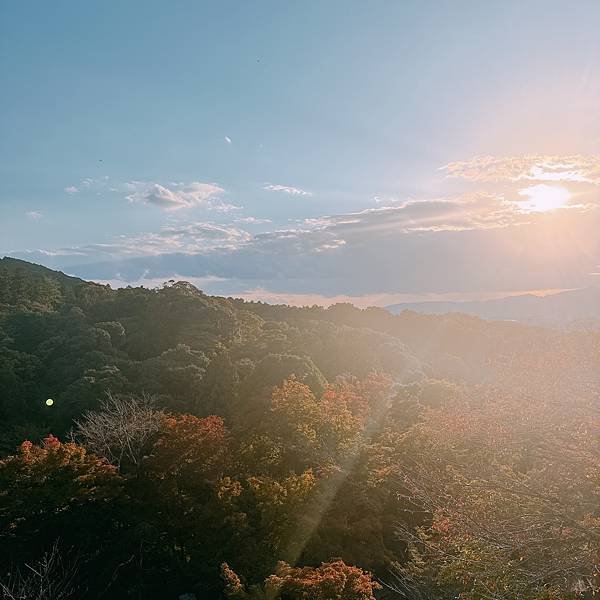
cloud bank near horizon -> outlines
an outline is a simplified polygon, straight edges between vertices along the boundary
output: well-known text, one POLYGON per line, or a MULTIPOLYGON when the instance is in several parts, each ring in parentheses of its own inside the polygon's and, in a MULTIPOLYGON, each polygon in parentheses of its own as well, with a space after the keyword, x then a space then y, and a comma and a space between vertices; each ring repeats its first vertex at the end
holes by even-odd
MULTIPOLYGON (((446 176, 479 188, 448 196, 380 201, 362 211, 293 219, 283 224, 261 217, 240 213, 235 206, 223 202, 224 187, 197 182, 163 185, 138 181, 126 185, 130 203, 153 204, 167 211, 167 222, 153 231, 115 236, 106 242, 73 247, 22 251, 11 255, 61 269, 84 278, 123 284, 152 284, 174 278, 200 282, 212 293, 270 299, 295 298, 368 298, 378 302, 417 295, 480 294, 580 287, 597 282, 600 262, 600 196, 600 157, 590 156, 528 156, 520 157, 479 157, 443 166, 446 176), (541 210, 539 194, 547 201, 559 199, 559 206, 541 210), (201 208, 207 216, 220 215, 218 220, 198 220, 193 208, 201 208)), ((268 191, 296 196, 305 194, 302 189, 272 184, 268 191)), ((109 182, 89 180, 79 187, 108 186, 109 182)))

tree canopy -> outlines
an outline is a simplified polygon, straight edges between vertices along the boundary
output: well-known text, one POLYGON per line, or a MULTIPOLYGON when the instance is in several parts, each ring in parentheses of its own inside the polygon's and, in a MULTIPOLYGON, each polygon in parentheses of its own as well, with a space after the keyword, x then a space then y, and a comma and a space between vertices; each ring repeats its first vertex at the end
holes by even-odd
POLYGON ((559 331, 456 315, 429 316, 339 305, 328 308, 276 306, 208 296, 185 282, 169 283, 158 289, 132 288, 113 290, 18 261, 0 260, 0 589, 7 598, 48 580, 65 598, 195 598, 369 600, 376 598, 495 600, 591 599, 600 592, 600 452, 600 333, 592 331, 559 331))

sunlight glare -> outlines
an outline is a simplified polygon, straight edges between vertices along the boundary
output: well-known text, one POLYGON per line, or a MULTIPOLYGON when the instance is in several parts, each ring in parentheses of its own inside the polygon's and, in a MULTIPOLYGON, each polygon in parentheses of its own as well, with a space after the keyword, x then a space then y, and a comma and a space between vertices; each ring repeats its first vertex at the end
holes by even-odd
POLYGON ((571 196, 571 193, 563 187, 544 184, 539 184, 519 190, 519 195, 527 198, 527 200, 519 200, 518 203, 521 209, 530 212, 547 212, 566 207, 571 196))

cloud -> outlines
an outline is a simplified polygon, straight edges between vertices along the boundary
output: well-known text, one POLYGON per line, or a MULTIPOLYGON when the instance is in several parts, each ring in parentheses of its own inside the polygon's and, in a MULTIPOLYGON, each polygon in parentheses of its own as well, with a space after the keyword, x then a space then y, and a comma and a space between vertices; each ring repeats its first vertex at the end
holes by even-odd
POLYGON ((346 244, 346 240, 342 239, 334 239, 330 241, 332 242, 325 243, 319 246, 314 250, 317 252, 321 252, 330 250, 334 250, 346 244))
POLYGON ((243 223, 256 225, 272 223, 272 219, 263 218, 259 218, 252 216, 242 217, 238 218, 233 222, 239 223, 243 223))
POLYGON ((281 192, 285 193, 289 195, 308 196, 312 195, 312 193, 297 187, 287 186, 276 184, 266 184, 263 189, 269 191, 277 192, 281 192))
POLYGON ((194 182, 186 183, 173 183, 168 186, 150 182, 133 181, 125 185, 126 189, 130 192, 125 198, 132 203, 137 203, 155 205, 165 210, 170 211, 196 207, 225 212, 242 208, 224 202, 218 197, 224 193, 224 188, 212 183, 194 182))
POLYGON ((86 188, 90 188, 105 184, 111 177, 105 175, 105 176, 94 178, 86 178, 82 180, 80 186, 86 188))
MULTIPOLYGON (((172 253, 189 254, 198 254, 217 251, 235 250, 251 239, 251 235, 242 229, 206 222, 195 222, 181 225, 164 226, 157 232, 152 232, 135 235, 126 235, 118 236, 112 244, 108 244, 101 247, 102 252, 111 254, 115 256, 155 256, 172 253)), ((92 253, 99 251, 98 245, 87 246, 88 251, 92 253)))
POLYGON ((110 177, 106 175, 93 178, 88 177, 80 180, 76 185, 71 185, 64 188, 65 192, 72 195, 83 192, 85 193, 93 191, 97 191, 106 189, 110 177))
POLYGON ((227 144, 232 144, 232 141, 230 137, 226 136, 225 135, 224 140, 227 144))
POLYGON ((225 190, 218 184, 195 181, 186 183, 180 182, 163 183, 148 181, 131 181, 126 183, 110 182, 108 175, 103 177, 82 179, 80 184, 67 187, 65 191, 70 194, 96 192, 97 196, 105 193, 118 194, 124 194, 126 199, 132 203, 158 206, 166 211, 175 211, 188 208, 200 207, 212 211, 227 212, 243 208, 226 202, 220 197, 225 194, 225 190))
POLYGON ((408 200, 393 206, 379 206, 356 212, 321 217, 297 222, 292 227, 251 234, 238 222, 222 224, 209 222, 175 223, 147 233, 117 237, 109 243, 55 251, 53 256, 33 251, 21 256, 86 278, 138 282, 143 278, 149 281, 171 279, 175 273, 181 279, 214 278, 211 292, 239 296, 257 290, 265 297, 287 296, 354 297, 386 294, 471 293, 578 287, 589 285, 600 261, 600 208, 590 208, 585 212, 576 210, 524 213, 518 203, 499 194, 478 192, 452 197, 408 200))
POLYGON ((389 229, 397 233, 424 232, 460 231, 499 228, 524 222, 526 218, 511 203, 506 201, 502 194, 494 194, 486 192, 475 192, 460 196, 421 200, 409 200, 397 205, 372 208, 356 213, 328 217, 329 223, 324 219, 311 221, 326 227, 333 224, 342 229, 370 229, 374 233, 389 229))
POLYGON ((319 229, 327 227, 331 225, 335 222, 335 218, 328 216, 322 216, 324 217, 307 218, 302 220, 301 223, 308 228, 313 229, 319 229))
POLYGON ((207 222, 194 222, 190 223, 162 226, 158 231, 131 235, 122 235, 114 237, 110 242, 90 244, 82 246, 49 250, 29 250, 15 254, 27 260, 38 261, 46 264, 49 259, 53 259, 51 266, 63 266, 86 265, 98 263, 114 264, 132 259, 178 255, 176 256, 206 254, 212 252, 226 252, 240 248, 252 238, 251 234, 239 228, 207 222))
MULTIPOLYGON (((153 231, 115 237, 105 243, 21 253, 23 257, 87 278, 119 282, 155 282, 173 278, 202 282, 215 293, 266 298, 383 298, 384 294, 472 293, 579 287, 590 282, 600 260, 600 207, 596 185, 600 185, 600 157, 535 155, 511 157, 480 157, 444 166, 446 176, 477 184, 478 191, 430 198, 398 198, 392 194, 377 196, 366 210, 291 220, 280 230, 263 218, 228 213, 237 208, 223 201, 224 189, 215 183, 192 182, 188 183, 133 181, 127 184, 86 179, 77 185, 81 193, 111 189, 135 203, 157 206, 169 212, 195 207, 221 212, 219 223, 207 221, 176 222, 177 215, 169 214, 170 223, 153 231), (551 193, 564 187, 570 198, 556 197, 556 210, 549 209, 554 197, 551 193)), ((264 190, 298 196, 311 194, 301 188, 267 183, 264 190)))
POLYGON ((590 183, 600 186, 600 155, 526 155, 524 156, 506 156, 502 157, 486 156, 479 156, 463 161, 453 162, 441 167, 448 177, 478 182, 491 182, 528 180, 535 181, 556 181, 590 183))
POLYGON ((43 218, 43 213, 39 211, 33 210, 34 211, 30 211, 26 212, 26 216, 31 219, 34 220, 38 220, 43 218))
POLYGON ((239 228, 207 222, 196 222, 194 223, 162 227, 160 235, 165 239, 169 239, 170 243, 176 242, 185 248, 185 253, 192 253, 203 250, 226 249, 236 249, 251 240, 252 236, 244 230, 239 228))

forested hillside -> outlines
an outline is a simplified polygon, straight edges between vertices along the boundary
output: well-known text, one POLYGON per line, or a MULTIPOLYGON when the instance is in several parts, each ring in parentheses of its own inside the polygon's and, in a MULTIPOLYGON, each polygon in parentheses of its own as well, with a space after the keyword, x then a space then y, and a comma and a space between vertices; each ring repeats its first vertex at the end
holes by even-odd
POLYGON ((5 598, 180 598, 287 598, 526 599, 593 598, 600 590, 600 333, 591 331, 566 332, 503 322, 488 322, 464 315, 430 316, 407 311, 395 316, 380 308, 361 310, 349 305, 297 308, 208 296, 186 282, 171 282, 158 289, 132 288, 114 290, 12 259, 0 260, 0 583, 5 598), (45 597, 26 594, 41 584, 51 589, 45 597))

